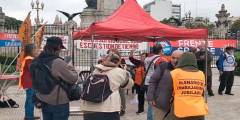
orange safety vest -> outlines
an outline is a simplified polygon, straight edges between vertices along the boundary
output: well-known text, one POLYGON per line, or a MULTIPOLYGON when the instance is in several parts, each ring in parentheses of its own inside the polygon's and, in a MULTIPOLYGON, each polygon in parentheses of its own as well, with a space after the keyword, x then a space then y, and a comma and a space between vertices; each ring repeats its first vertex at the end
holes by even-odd
POLYGON ((145 71, 143 66, 139 66, 141 67, 137 67, 135 70, 135 81, 134 79, 135 83, 136 84, 140 86, 141 86, 145 75, 145 71))
POLYGON ((25 81, 24 82, 25 76, 26 78, 24 71, 25 73, 26 66, 25 65, 27 60, 33 60, 33 57, 29 56, 26 56, 23 61, 21 67, 20 72, 19 83, 19 87, 22 88, 23 88, 24 85, 23 85, 25 81))
POLYGON ((205 78, 203 72, 199 71, 197 72, 193 72, 185 71, 179 68, 172 71, 171 74, 173 80, 173 84, 174 92, 173 90, 174 102, 174 112, 177 117, 182 118, 196 116, 203 116, 208 114, 208 108, 206 103, 205 102, 203 95, 205 84, 205 78))

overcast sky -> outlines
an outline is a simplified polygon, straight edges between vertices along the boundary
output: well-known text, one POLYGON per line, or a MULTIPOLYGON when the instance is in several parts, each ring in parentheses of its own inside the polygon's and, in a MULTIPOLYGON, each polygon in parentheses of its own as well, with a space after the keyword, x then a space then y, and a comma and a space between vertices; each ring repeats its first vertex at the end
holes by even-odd
MULTIPOLYGON (((193 16, 209 17, 211 21, 215 21, 216 20, 215 15, 221 7, 221 4, 225 4, 226 8, 231 14, 231 16, 240 16, 240 10, 239 8, 240 4, 240 0, 173 0, 171 1, 175 4, 181 4, 182 6, 182 15, 184 15, 184 12, 191 11, 193 16)), ((85 0, 39 0, 45 3, 45 7, 43 11, 40 12, 40 17, 44 18, 45 21, 48 21, 48 23, 52 23, 53 22, 56 15, 58 14, 62 19, 65 22, 66 18, 57 12, 56 11, 56 10, 60 10, 65 11, 71 13, 76 12, 80 12, 87 6, 85 2, 85 0)), ((14 17, 18 19, 23 20, 27 14, 31 9, 31 8, 30 4, 32 0, 0 0, 0 5, 3 9, 3 12, 8 16, 14 17)), ((150 2, 154 0, 137 0, 140 5, 142 6, 150 2)), ((79 24, 80 20, 77 16, 74 20, 79 24)), ((32 12, 32 19, 35 15, 36 11, 32 12)))

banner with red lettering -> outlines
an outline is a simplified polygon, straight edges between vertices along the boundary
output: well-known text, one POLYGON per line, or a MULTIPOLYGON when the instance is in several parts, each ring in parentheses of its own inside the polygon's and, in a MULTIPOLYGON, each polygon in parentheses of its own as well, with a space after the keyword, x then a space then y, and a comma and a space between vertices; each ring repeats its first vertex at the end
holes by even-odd
POLYGON ((0 47, 17 47, 21 46, 21 43, 19 39, 17 34, 5 33, 1 33, 0 31, 0 47))
MULTIPOLYGON (((126 50, 139 49, 141 45, 141 42, 131 41, 121 41, 105 40, 94 40, 94 49, 102 49, 106 50, 111 49, 126 50)), ((84 49, 91 49, 92 47, 92 41, 90 40, 76 40, 75 44, 77 45, 77 48, 84 49)))
MULTIPOLYGON (((220 48, 224 48, 228 46, 231 46, 236 48, 237 46, 237 40, 229 39, 209 39, 208 41, 208 45, 209 47, 220 48)), ((170 41, 172 47, 197 47, 203 43, 205 43, 205 40, 201 40, 197 39, 195 40, 184 40, 170 41)))
MULTIPOLYGON (((203 43, 205 43, 205 40, 198 39, 195 39, 191 40, 185 40, 169 41, 165 41, 157 42, 157 44, 161 44, 163 47, 163 51, 166 55, 170 55, 172 51, 177 49, 179 50, 188 51, 190 47, 194 47, 196 48, 203 43)), ((209 39, 208 42, 208 49, 212 54, 217 56, 220 55, 227 46, 231 46, 236 48, 237 46, 237 40, 231 39, 209 39)), ((155 43, 149 43, 149 47, 151 48, 155 43)))

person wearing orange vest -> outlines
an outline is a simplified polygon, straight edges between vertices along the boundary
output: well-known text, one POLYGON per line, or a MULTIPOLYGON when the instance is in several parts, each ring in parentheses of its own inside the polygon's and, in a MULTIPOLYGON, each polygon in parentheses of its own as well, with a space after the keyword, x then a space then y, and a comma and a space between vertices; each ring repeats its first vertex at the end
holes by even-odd
POLYGON ((29 70, 31 64, 36 54, 35 47, 33 44, 27 44, 24 49, 24 54, 25 56, 21 66, 20 73, 19 83, 19 87, 25 89, 26 91, 25 109, 25 115, 24 120, 29 120, 40 119, 40 117, 34 117, 34 105, 32 97, 33 97, 34 93, 33 89, 32 88, 32 77, 29 70))
POLYGON ((134 57, 134 53, 135 49, 131 51, 130 54, 129 58, 130 62, 134 64, 136 68, 135 69, 135 74, 134 81, 138 97, 138 109, 136 113, 137 114, 143 113, 144 111, 145 96, 145 92, 147 92, 143 89, 141 89, 141 87, 143 83, 143 81, 145 74, 144 61, 147 56, 147 53, 142 53, 140 57, 140 60, 139 60, 135 58, 134 57))
POLYGON ((189 52, 185 52, 180 58, 176 69, 172 71, 171 72, 172 79, 173 83, 173 108, 171 113, 170 111, 170 115, 167 118, 170 120, 204 120, 204 116, 208 114, 208 108, 206 103, 205 102, 204 98, 205 78, 204 74, 202 71, 198 70, 197 61, 197 60, 194 54, 189 52))

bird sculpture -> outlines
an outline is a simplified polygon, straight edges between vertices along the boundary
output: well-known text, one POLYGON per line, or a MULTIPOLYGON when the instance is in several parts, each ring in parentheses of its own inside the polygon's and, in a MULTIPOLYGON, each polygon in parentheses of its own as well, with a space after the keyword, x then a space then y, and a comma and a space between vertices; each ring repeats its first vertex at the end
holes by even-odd
POLYGON ((69 21, 73 20, 74 17, 80 14, 81 14, 81 12, 70 14, 66 12, 58 10, 56 10, 66 16, 68 18, 68 22, 69 21))

